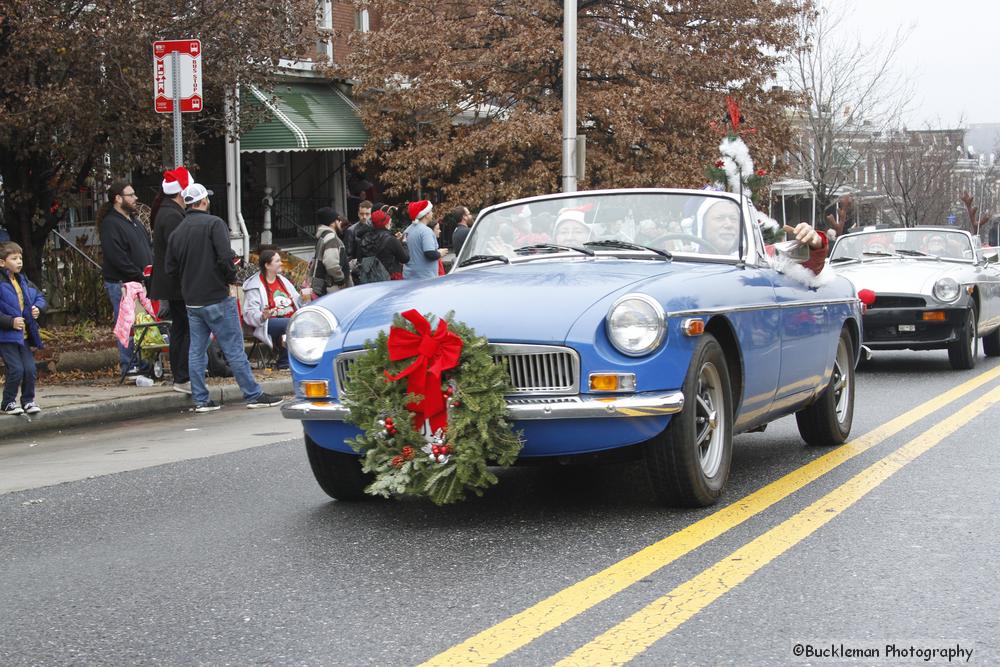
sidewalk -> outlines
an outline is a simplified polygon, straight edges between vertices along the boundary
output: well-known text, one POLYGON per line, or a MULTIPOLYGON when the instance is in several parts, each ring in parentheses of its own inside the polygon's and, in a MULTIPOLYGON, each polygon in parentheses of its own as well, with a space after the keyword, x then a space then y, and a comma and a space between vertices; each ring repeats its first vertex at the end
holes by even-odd
MULTIPOLYGON (((37 415, 12 416, 0 414, 0 446, 4 439, 31 433, 99 424, 143 417, 147 415, 187 411, 193 408, 190 395, 174 391, 170 382, 160 382, 150 387, 138 387, 130 377, 122 386, 115 379, 75 384, 47 384, 42 378, 36 390, 36 399, 43 410, 37 415)), ((209 378, 208 383, 211 399, 222 405, 243 404, 242 394, 232 378, 217 379, 209 378)), ((291 377, 289 371, 278 371, 273 373, 255 372, 258 381, 267 393, 288 397, 293 393, 291 377)))

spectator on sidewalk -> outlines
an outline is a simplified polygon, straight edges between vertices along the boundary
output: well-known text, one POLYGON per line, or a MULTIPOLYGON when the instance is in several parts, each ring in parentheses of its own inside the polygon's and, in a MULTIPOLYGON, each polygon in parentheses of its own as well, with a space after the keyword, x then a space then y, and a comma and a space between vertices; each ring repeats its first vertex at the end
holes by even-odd
POLYGON ((7 242, 0 245, 0 352, 5 364, 5 379, 0 410, 7 415, 36 414, 42 410, 35 401, 36 369, 31 347, 42 348, 42 344, 37 320, 47 303, 41 293, 21 272, 23 267, 22 249, 17 243, 7 242), (19 389, 21 396, 20 405, 16 400, 19 389))
POLYGON ((473 218, 468 208, 463 206, 458 206, 449 213, 449 217, 454 220, 454 226, 449 229, 444 229, 443 234, 444 242, 454 255, 458 255, 461 250, 468 235, 473 218))
POLYGON ((348 255, 339 235, 343 230, 344 221, 337 211, 329 207, 318 209, 315 215, 317 230, 316 234, 317 242, 315 250, 311 275, 312 279, 311 286, 314 293, 317 297, 352 286, 348 255))
POLYGON ((173 170, 165 171, 161 186, 163 192, 158 195, 152 207, 151 218, 153 222, 153 267, 149 297, 168 301, 171 324, 169 330, 169 358, 174 390, 183 393, 191 393, 188 363, 190 336, 186 307, 181 290, 180 281, 166 272, 165 264, 168 240, 173 231, 181 224, 185 216, 184 200, 181 193, 191 182, 191 177, 185 167, 181 166, 173 170))
POLYGON ((359 246, 361 239, 366 234, 372 230, 371 219, 373 206, 370 201, 366 200, 359 203, 358 212, 358 221, 346 228, 343 233, 343 240, 348 256, 350 260, 356 260, 360 258, 360 250, 359 246))
POLYGON ((433 278, 439 275, 439 260, 447 254, 449 250, 439 248, 437 238, 433 230, 434 223, 432 202, 425 200, 409 203, 407 210, 411 223, 404 233, 404 238, 410 257, 410 261, 404 265, 403 274, 405 280, 411 280, 433 278))
POLYGON ((261 250, 259 257, 260 272, 249 278, 243 283, 244 299, 242 311, 244 321, 254 329, 254 336, 264 344, 278 352, 277 369, 283 369, 288 367, 287 351, 284 345, 284 338, 290 319, 296 310, 302 306, 302 297, 291 282, 281 272, 283 265, 280 252, 272 248, 261 250))
POLYGON ((240 261, 231 248, 228 227, 222 219, 208 213, 211 192, 199 183, 191 183, 183 192, 184 202, 189 208, 183 222, 169 237, 165 265, 167 273, 179 279, 188 315, 190 330, 189 371, 195 411, 201 413, 217 410, 220 406, 211 400, 205 381, 210 334, 214 334, 242 392, 248 408, 260 408, 278 405, 283 401, 264 392, 253 376, 244 348, 242 331, 235 298, 236 266, 240 261))
POLYGON ((372 214, 372 221, 373 231, 362 238, 361 245, 361 262, 363 266, 365 258, 372 257, 376 258, 386 270, 390 280, 401 280, 403 276, 403 267, 410 259, 409 253, 402 243, 398 233, 394 235, 389 229, 391 218, 380 209, 372 214))
MULTIPOLYGON (((150 271, 153 260, 152 245, 146 230, 137 217, 139 202, 135 189, 130 183, 119 181, 112 183, 108 191, 108 200, 98 212, 97 222, 102 250, 102 272, 106 291, 112 306, 115 320, 117 322, 123 282, 144 282, 148 266, 150 271)), ((134 342, 130 340, 128 346, 118 345, 121 373, 139 373, 141 368, 129 368, 134 342)))

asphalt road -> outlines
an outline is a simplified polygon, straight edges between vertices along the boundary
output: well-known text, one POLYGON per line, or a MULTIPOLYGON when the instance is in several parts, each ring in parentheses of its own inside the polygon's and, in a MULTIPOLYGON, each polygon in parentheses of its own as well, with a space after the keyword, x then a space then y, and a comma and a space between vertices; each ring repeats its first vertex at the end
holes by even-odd
POLYGON ((772 424, 765 433, 737 437, 731 484, 721 505, 695 512, 657 508, 637 466, 523 468, 501 471, 501 483, 485 497, 446 509, 411 500, 342 504, 328 500, 313 480, 295 425, 273 411, 246 411, 234 405, 216 413, 128 423, 0 445, 0 553, 0 665, 147 664, 407 665, 411 664, 596 665, 945 664, 946 653, 923 659, 931 649, 973 651, 968 664, 1000 664, 1000 567, 1000 466, 996 452, 1000 427, 1000 361, 982 359, 973 372, 950 371, 945 353, 883 353, 859 375, 855 424, 850 443, 828 451, 803 446, 791 418, 772 424), (852 662, 844 651, 869 651, 852 662), (834 657, 808 657, 821 650, 834 657))

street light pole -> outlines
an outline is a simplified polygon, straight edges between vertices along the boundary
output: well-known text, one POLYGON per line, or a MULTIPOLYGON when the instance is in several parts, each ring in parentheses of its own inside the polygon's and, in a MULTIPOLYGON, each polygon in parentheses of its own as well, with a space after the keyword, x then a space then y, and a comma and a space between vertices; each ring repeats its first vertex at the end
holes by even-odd
POLYGON ((576 145, 577 71, 577 0, 564 0, 563 79, 563 116, 562 161, 562 188, 564 192, 575 192, 577 188, 576 159, 575 153, 576 145))

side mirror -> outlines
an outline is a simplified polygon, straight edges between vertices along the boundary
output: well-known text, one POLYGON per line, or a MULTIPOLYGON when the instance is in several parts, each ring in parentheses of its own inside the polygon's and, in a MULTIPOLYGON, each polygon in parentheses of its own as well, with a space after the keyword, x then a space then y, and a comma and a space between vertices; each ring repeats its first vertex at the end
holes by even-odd
POLYGON ((1000 251, 994 248, 982 252, 982 256, 986 264, 993 264, 1000 263, 1000 251))
POLYGON ((807 246, 796 240, 788 241, 776 243, 773 246, 778 256, 786 258, 791 261, 798 263, 803 263, 809 260, 810 256, 810 250, 807 246))

